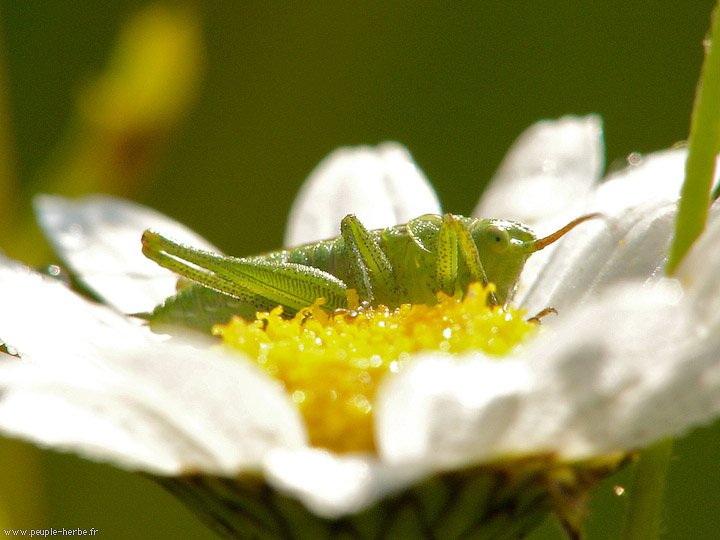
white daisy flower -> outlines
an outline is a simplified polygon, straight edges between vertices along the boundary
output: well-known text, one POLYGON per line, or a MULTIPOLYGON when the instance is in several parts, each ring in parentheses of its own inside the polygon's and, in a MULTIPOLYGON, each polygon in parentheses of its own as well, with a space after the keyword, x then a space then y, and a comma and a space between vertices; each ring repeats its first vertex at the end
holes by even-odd
MULTIPOLYGON (((77 278, 107 303, 101 306, 78 296, 59 281, 38 274, 13 261, 0 259, 0 337, 19 354, 0 359, 0 430, 6 435, 150 474, 183 499, 221 533, 232 538, 326 538, 347 535, 358 538, 454 538, 483 533, 492 538, 517 538, 554 508, 572 530, 577 524, 575 504, 596 480, 615 468, 628 453, 667 436, 680 434, 715 417, 720 410, 720 341, 717 337, 720 252, 712 247, 720 240, 720 222, 714 220, 671 280, 662 275, 687 151, 678 149, 652 154, 601 182, 603 154, 600 120, 593 116, 538 123, 515 144, 474 214, 515 219, 544 234, 582 214, 601 211, 603 217, 584 223, 555 245, 532 256, 514 299, 531 314, 552 305, 560 316, 547 318, 542 332, 498 357, 479 350, 414 352, 379 384, 372 404, 371 451, 343 451, 313 446, 314 425, 299 413, 298 398, 250 360, 193 336, 186 339, 155 334, 140 320, 125 314, 150 311, 175 291, 176 277, 142 257, 139 239, 144 229, 153 228, 210 251, 212 246, 162 215, 127 201, 98 196, 73 201, 47 195, 36 200, 40 222, 77 278)), ((376 148, 342 149, 328 157, 308 179, 290 215, 288 245, 334 236, 341 218, 352 210, 370 227, 390 226, 440 208, 430 185, 404 148, 387 143, 376 148)))

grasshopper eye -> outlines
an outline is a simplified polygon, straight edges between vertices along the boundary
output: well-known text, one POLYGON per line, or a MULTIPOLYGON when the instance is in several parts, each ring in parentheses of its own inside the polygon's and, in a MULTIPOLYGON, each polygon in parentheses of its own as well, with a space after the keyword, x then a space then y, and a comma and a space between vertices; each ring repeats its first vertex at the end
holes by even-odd
POLYGON ((496 226, 489 226, 485 232, 485 239, 492 250, 496 253, 501 253, 508 249, 510 242, 510 236, 506 229, 496 226))

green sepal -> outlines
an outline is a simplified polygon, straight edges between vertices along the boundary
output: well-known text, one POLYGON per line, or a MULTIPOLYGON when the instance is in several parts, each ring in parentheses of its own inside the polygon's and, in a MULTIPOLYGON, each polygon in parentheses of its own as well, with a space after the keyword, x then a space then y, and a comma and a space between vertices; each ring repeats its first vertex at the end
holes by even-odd
POLYGON ((572 539, 580 539, 585 499, 597 483, 626 462, 625 455, 616 455, 578 464, 561 464, 548 457, 505 462, 435 475, 407 489, 381 500, 366 510, 337 519, 325 519, 310 512, 297 500, 276 491, 257 476, 247 475, 233 479, 202 475, 153 478, 178 497, 210 527, 225 538, 237 540, 337 540, 341 539, 364 540, 459 540, 463 539, 518 540, 526 536, 552 512, 556 513, 572 539))

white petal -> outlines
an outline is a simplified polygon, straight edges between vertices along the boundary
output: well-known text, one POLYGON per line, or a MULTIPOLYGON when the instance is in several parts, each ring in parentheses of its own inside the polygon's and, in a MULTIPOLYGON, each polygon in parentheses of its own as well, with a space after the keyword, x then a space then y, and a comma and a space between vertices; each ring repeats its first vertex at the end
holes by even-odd
POLYGON ((469 463, 469 456, 478 461, 490 456, 497 441, 511 424, 530 381, 527 367, 523 362, 509 360, 500 362, 479 353, 462 357, 445 358, 430 354, 420 355, 398 375, 392 377, 381 388, 376 403, 376 438, 379 452, 383 459, 393 463, 417 463, 430 462, 433 468, 451 468, 469 463))
POLYGON ((698 339, 697 327, 689 302, 679 301, 676 287, 646 288, 627 285, 610 292, 606 300, 593 303, 570 314, 557 327, 557 335, 541 340, 528 351, 528 360, 534 375, 534 389, 523 402, 523 407, 507 437, 497 448, 501 452, 553 451, 569 458, 582 458, 613 451, 639 448, 666 436, 680 434, 710 419, 720 411, 720 344, 716 338, 704 342, 698 339))
POLYGON ((142 391, 149 396, 162 398, 158 404, 179 430, 186 430, 196 441, 200 441, 213 454, 217 474, 233 474, 240 470, 258 467, 265 454, 274 447, 296 449, 307 445, 305 425, 297 408, 280 384, 263 373, 241 356, 204 347, 174 343, 160 343, 117 354, 122 372, 126 374, 135 392, 142 391))
POLYGON ((554 307, 562 313, 572 306, 588 301, 614 283, 633 278, 648 280, 659 273, 666 260, 667 250, 673 231, 676 207, 673 202, 661 204, 652 204, 627 211, 617 216, 608 216, 586 222, 570 233, 554 251, 539 276, 534 279, 530 288, 525 285, 532 276, 523 276, 516 301, 531 313, 536 313, 547 307, 554 307))
POLYGON ((677 200, 684 180, 687 155, 687 149, 671 149, 653 153, 643 156, 642 161, 609 175, 592 196, 586 207, 587 212, 596 211, 613 214, 624 210, 653 202, 664 202, 677 200))
POLYGON ((2 339, 19 350, 25 361, 5 361, 0 366, 0 430, 42 444, 75 450, 97 459, 111 459, 127 467, 166 472, 197 468, 221 474, 231 474, 240 469, 258 468, 261 457, 272 447, 296 448, 305 445, 306 433, 297 409, 279 385, 239 357, 213 352, 207 343, 187 344, 165 341, 110 310, 83 300, 56 280, 41 276, 15 263, 1 261, 0 272, 0 333, 2 339), (41 414, 47 406, 60 412, 56 413, 41 414))
POLYGON ((72 372, 56 372, 30 365, 16 365, 14 370, 4 363, 0 368, 0 431, 6 436, 24 439, 41 446, 60 451, 75 452, 89 459, 108 462, 133 470, 143 470, 158 474, 176 474, 183 470, 183 461, 198 465, 209 463, 209 457, 204 450, 174 431, 174 427, 155 415, 157 413, 126 389, 118 388, 106 380, 86 374, 79 378, 72 372))
POLYGON ((105 351, 115 346, 132 347, 160 339, 145 328, 141 328, 139 320, 127 318, 108 308, 88 301, 71 291, 60 281, 37 273, 20 264, 0 256, 0 338, 13 346, 24 358, 28 358, 39 364, 57 365, 60 357, 66 358, 68 363, 63 366, 68 369, 98 365, 105 351))
POLYGON ((281 388, 249 366, 236 359, 190 347, 156 343, 141 348, 108 352, 115 357, 112 371, 62 369, 14 361, 0 364, 0 432, 56 449, 77 452, 90 459, 112 462, 123 467, 165 474, 201 471, 206 473, 232 475, 244 470, 257 470, 264 455, 274 447, 299 448, 305 444, 305 432, 297 411, 281 388))
POLYGON ((59 196, 41 195, 36 197, 34 203, 39 222, 56 250, 80 280, 108 303, 124 313, 137 313, 151 310, 175 292, 177 276, 146 258, 141 251, 141 236, 145 229, 153 228, 178 240, 202 249, 218 251, 201 237, 177 222, 151 209, 126 200, 104 195, 92 195, 77 199, 67 199, 59 196))
POLYGON ((440 213, 440 206, 434 191, 427 179, 404 147, 396 143, 387 142, 374 147, 365 146, 340 148, 329 155, 314 169, 302 187, 291 209, 285 239, 285 246, 296 246, 338 236, 341 219, 351 213, 355 214, 368 229, 387 227, 402 223, 426 213, 440 213))
POLYGON ((510 219, 535 227, 538 223, 564 214, 576 205, 600 179, 604 165, 604 150, 601 121, 598 116, 590 115, 583 117, 566 116, 556 121, 547 120, 536 123, 524 132, 512 146, 472 214, 477 217, 510 219))
POLYGON ((358 512, 368 507, 384 496, 400 490, 404 487, 418 480, 423 475, 417 468, 387 466, 378 461, 376 457, 361 455, 338 455, 321 449, 309 448, 301 451, 277 450, 269 453, 265 461, 264 473, 266 479, 275 487, 299 500, 316 515, 331 519, 358 512))
POLYGON ((692 246, 685 258, 677 268, 675 275, 685 286, 688 294, 688 300, 693 305, 700 324, 710 332, 717 333, 720 323, 720 270, 720 221, 717 217, 720 212, 720 201, 716 201, 712 208, 711 219, 705 230, 692 246))
POLYGON ((649 288, 634 283, 612 288, 606 297, 567 314, 555 328, 528 346, 523 357, 492 362, 475 355, 455 357, 453 364, 437 357, 427 356, 392 378, 380 390, 378 412, 380 455, 392 461, 412 460, 432 468, 458 467, 497 458, 552 453, 567 459, 580 459, 615 451, 639 448, 666 436, 682 433, 720 413, 720 337, 701 342, 689 302, 679 299, 677 282, 649 288))
MULTIPOLYGON (((600 212, 604 216, 582 224, 555 245, 532 256, 523 275, 515 301, 533 313, 549 306, 561 309, 589 299, 611 284, 627 279, 649 279, 658 274, 665 263, 670 240, 673 233, 676 203, 683 180, 687 152, 683 150, 670 150, 647 155, 639 165, 629 167, 609 177, 589 199, 581 214, 600 212)), ((577 216, 566 215, 563 219, 567 221, 577 216)))

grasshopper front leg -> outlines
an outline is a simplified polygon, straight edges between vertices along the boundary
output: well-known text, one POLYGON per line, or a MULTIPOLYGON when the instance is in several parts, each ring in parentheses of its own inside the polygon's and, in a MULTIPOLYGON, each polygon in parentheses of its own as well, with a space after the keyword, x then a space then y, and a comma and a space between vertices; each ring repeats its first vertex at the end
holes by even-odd
MULTIPOLYGON (((436 274, 439 289, 449 295, 455 294, 458 284, 459 259, 462 258, 469 272, 472 282, 479 282, 487 286, 489 281, 478 252, 477 247, 469 231, 457 216, 450 214, 444 214, 439 230, 437 247, 436 268, 436 274)), ((494 293, 490 292, 487 297, 492 305, 497 305, 497 300, 494 293)))
POLYGON ((328 273, 313 267, 293 263, 271 262, 256 258, 249 259, 224 256, 190 247, 176 242, 148 229, 142 236, 143 253, 149 258, 164 267, 199 284, 216 291, 260 306, 269 305, 281 305, 293 312, 310 305, 320 297, 326 298, 323 308, 329 311, 347 306, 346 287, 345 283, 328 273))

